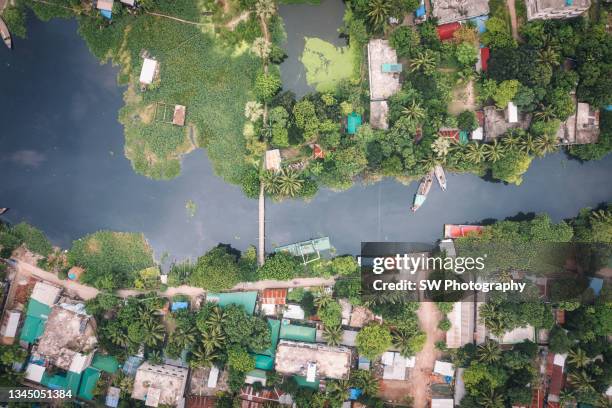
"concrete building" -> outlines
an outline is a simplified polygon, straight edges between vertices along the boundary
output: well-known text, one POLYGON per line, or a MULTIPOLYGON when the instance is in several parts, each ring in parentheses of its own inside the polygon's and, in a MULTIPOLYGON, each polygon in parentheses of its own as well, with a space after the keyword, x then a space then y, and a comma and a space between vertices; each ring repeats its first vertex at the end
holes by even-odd
POLYGON ((518 112, 514 104, 509 104, 509 109, 502 110, 498 109, 494 106, 488 106, 484 108, 484 133, 485 141, 491 141, 504 135, 509 130, 515 128, 528 129, 531 122, 531 115, 518 112))
POLYGON ((597 143, 600 134, 599 121, 599 111, 594 109, 587 103, 577 102, 575 113, 569 116, 566 121, 561 124, 557 132, 557 136, 560 144, 567 145, 597 143))
POLYGON ((446 315, 451 323, 451 328, 446 333, 446 342, 448 348, 458 348, 474 341, 475 324, 474 313, 474 301, 467 301, 463 302, 455 302, 452 311, 446 315))
POLYGON ((527 20, 542 19, 561 19, 578 17, 589 9, 591 3, 590 0, 526 0, 525 3, 527 11, 527 20))
POLYGON ((278 346, 276 355, 275 366, 276 371, 284 375, 298 375, 306 377, 308 382, 313 382, 318 379, 326 378, 337 379, 347 379, 350 371, 352 353, 350 349, 343 347, 332 347, 320 344, 315 344, 281 340, 278 346))
POLYGON ((155 407, 161 404, 172 406, 177 406, 182 404, 188 375, 188 369, 165 364, 161 365, 155 365, 145 362, 137 370, 132 394, 132 398, 144 401, 146 406, 155 407))
POLYGON ((400 71, 385 68, 390 67, 394 67, 398 65, 398 60, 396 52, 389 44, 388 40, 376 39, 372 39, 368 44, 368 61, 370 93, 370 123, 373 128, 378 129, 388 129, 388 105, 386 100, 401 89, 400 80, 400 71))
POLYGON ((158 68, 158 61, 150 58, 144 58, 144 60, 141 71, 140 78, 140 83, 144 85, 148 85, 152 84, 155 78, 158 68))
POLYGON ((438 19, 438 25, 461 21, 484 15, 489 14, 489 7, 488 0, 433 0, 431 1, 433 8, 433 16, 438 19))
POLYGON ((21 317, 21 312, 17 310, 7 310, 4 315, 0 329, 1 342, 8 345, 13 343, 17 333, 17 331, 21 317))

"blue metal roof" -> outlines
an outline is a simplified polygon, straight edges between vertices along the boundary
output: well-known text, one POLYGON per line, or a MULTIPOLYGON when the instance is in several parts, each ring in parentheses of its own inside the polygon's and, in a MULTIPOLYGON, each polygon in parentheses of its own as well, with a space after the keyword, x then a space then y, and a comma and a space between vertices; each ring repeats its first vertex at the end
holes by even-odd
POLYGON ((103 17, 108 19, 111 20, 112 18, 112 12, 108 10, 101 10, 100 12, 103 17))
POLYGON ((189 302, 183 301, 179 302, 173 302, 171 305, 171 311, 174 312, 180 310, 185 310, 189 308, 189 302))

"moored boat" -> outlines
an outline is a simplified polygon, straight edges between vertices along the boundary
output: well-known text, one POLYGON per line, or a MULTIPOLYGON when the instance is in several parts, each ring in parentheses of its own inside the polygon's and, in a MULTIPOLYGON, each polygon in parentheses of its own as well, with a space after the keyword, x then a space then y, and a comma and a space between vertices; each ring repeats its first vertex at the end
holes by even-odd
POLYGON ((12 48, 12 41, 10 33, 6 24, 2 18, 1 16, 0 18, 0 35, 6 46, 10 49, 12 48))
POLYGON ((440 187, 443 191, 446 191, 447 185, 445 174, 445 173, 441 165, 436 165, 434 169, 434 172, 437 180, 440 187))
POLYGON ((5 213, 10 209, 8 208, 0 208, 0 215, 1 215, 5 213))
POLYGON ((421 181, 417 190, 417 192, 414 198, 413 205, 410 209, 414 212, 418 210, 422 205, 425 201, 430 190, 433 182, 434 172, 432 171, 426 175, 421 181))

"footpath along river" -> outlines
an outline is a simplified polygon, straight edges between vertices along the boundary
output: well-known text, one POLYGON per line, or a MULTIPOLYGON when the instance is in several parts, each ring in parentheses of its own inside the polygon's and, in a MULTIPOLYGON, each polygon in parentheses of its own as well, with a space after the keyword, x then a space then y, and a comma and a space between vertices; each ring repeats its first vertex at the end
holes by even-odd
MULTIPOLYGON (((0 47, 0 206, 12 208, 5 218, 12 222, 25 220, 44 230, 55 244, 68 248, 72 240, 100 229, 144 232, 159 257, 166 251, 172 259, 195 258, 221 241, 242 250, 257 241, 257 201, 245 198, 238 187, 232 186, 215 176, 204 151, 193 152, 185 158, 181 176, 171 181, 154 181, 136 174, 123 154, 123 133, 116 114, 121 107, 123 90, 116 85, 116 68, 98 63, 78 35, 76 21, 57 20, 45 23, 30 17, 27 40, 17 40, 13 52, 0 47), (191 217, 185 206, 190 199, 196 206, 195 216, 191 217)), ((559 153, 534 161, 521 186, 510 186, 485 181, 473 175, 448 175, 448 192, 434 188, 424 206, 414 215, 409 209, 417 185, 404 186, 389 179, 370 186, 358 185, 341 193, 323 190, 309 203, 293 201, 267 204, 267 248, 327 234, 339 253, 358 253, 361 241, 409 241, 432 242, 441 237, 443 223, 460 223, 513 216, 520 212, 547 212, 556 220, 574 216, 581 208, 612 200, 612 155, 601 161, 582 164, 559 153)), ((296 18, 305 12, 295 6, 282 6, 281 13, 290 24, 288 38, 298 48, 291 52, 300 55, 299 36, 318 36, 327 41, 338 41, 335 30, 321 30, 316 24, 330 25, 326 19, 296 18)), ((295 61, 282 67, 284 78, 297 77, 295 61)), ((304 93, 304 82, 297 81, 289 86, 304 93)), ((341 19, 341 10, 333 18, 341 19)))

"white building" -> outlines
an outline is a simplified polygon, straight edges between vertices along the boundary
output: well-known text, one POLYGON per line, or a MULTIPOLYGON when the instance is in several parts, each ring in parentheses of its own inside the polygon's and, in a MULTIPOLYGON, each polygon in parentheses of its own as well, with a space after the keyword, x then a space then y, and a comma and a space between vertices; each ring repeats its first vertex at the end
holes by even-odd
POLYGON ((542 19, 561 19, 577 17, 579 16, 588 10, 590 6, 590 0, 526 0, 525 3, 527 11, 527 20, 542 19))
POLYGON ((150 58, 144 58, 144 60, 141 71, 140 76, 140 83, 145 85, 149 85, 153 83, 158 66, 158 61, 150 58))

